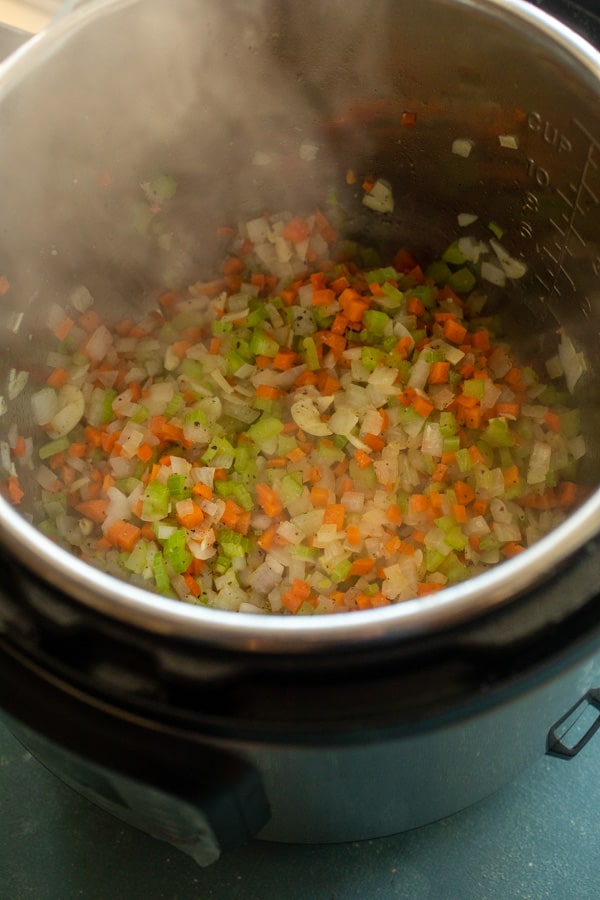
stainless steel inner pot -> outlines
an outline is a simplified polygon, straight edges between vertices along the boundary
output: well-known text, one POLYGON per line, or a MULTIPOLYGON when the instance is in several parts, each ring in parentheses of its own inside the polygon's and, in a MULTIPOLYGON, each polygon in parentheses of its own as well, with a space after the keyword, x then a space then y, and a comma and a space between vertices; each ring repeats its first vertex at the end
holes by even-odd
MULTIPOLYGON (((37 38, 0 69, 1 268, 12 285, 0 302, 2 384, 7 385, 13 371, 43 363, 48 347, 45 323, 50 302, 64 303, 77 284, 88 287, 102 316, 142 315, 164 287, 211 274, 218 256, 214 224, 247 217, 264 208, 309 210, 334 185, 354 214, 353 231, 381 246, 408 244, 423 258, 433 257, 458 235, 457 214, 467 211, 479 216, 473 233, 486 233, 490 221, 502 226, 506 248, 527 263, 527 275, 495 300, 524 355, 549 351, 561 326, 584 354, 588 369, 577 385, 577 400, 584 412, 588 456, 585 473, 591 496, 567 521, 533 548, 489 573, 433 597, 361 614, 296 621, 212 611, 169 601, 101 574, 54 545, 27 521, 27 510, 0 500, 0 538, 10 553, 51 585, 102 613, 156 632, 197 637, 221 647, 302 652, 319 647, 434 632, 499 607, 541 583, 568 563, 600 530, 599 452, 600 172, 600 57, 580 38, 520 0, 401 0, 220 3, 183 0, 107 0, 84 7, 37 38), (158 171, 170 173, 180 186, 158 235, 135 227, 142 183, 158 171), (393 217, 367 213, 351 189, 340 188, 347 169, 388 179, 396 201, 393 217), (451 152, 456 139, 472 142, 468 158, 451 152), (316 159, 307 162, 298 151, 304 143, 318 147, 316 159)), ((30 425, 26 389, 0 418, 2 440, 13 420, 26 432, 30 425)), ((581 588, 587 598, 598 588, 589 578, 581 588)))

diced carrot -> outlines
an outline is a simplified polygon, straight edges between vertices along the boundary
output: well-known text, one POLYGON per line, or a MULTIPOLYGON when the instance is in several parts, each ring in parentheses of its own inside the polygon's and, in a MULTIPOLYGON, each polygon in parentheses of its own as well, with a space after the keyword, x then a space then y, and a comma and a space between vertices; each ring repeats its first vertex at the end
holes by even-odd
POLYGON ((24 492, 21 487, 19 479, 17 475, 9 476, 7 485, 9 498, 14 505, 19 505, 24 496, 24 492))
POLYGON ((204 519, 204 514, 201 508, 192 498, 178 501, 175 505, 175 510, 177 519, 182 526, 187 529, 192 529, 201 524, 204 519))
POLYGON ((475 492, 468 483, 462 480, 458 480, 454 482, 453 488, 458 503, 466 506, 475 499, 475 492))
POLYGON ((280 371, 287 371, 297 364, 299 360, 298 356, 294 351, 284 348, 278 351, 273 359, 273 367, 280 371))
POLYGON ((477 499, 472 502, 471 507, 471 512, 473 516, 483 516, 486 514, 488 507, 488 501, 481 499, 477 499))
POLYGON ((69 375, 65 369, 57 366, 50 374, 46 380, 47 385, 55 388, 59 388, 65 385, 69 379, 69 375))
POLYGON ((265 552, 269 551, 273 545, 278 525, 274 524, 267 529, 258 537, 257 542, 258 546, 265 552))
POLYGON ((333 303, 335 299, 335 295, 334 291, 328 288, 323 288, 318 290, 314 290, 311 300, 312 306, 327 306, 333 303))
POLYGON ((310 491, 310 498, 314 507, 321 508, 325 508, 329 502, 329 489, 314 485, 310 491))
POLYGON ((434 409, 434 405, 428 399, 417 393, 415 393, 411 403, 412 406, 415 411, 424 418, 428 417, 434 409))
POLYGON ((373 569, 375 565, 375 560, 370 557, 363 557, 353 560, 350 571, 350 575, 355 576, 363 576, 369 574, 373 569))
POLYGON ((461 503, 457 503, 452 505, 451 510, 453 516, 457 522, 457 523, 462 524, 466 523, 468 520, 468 514, 467 509, 465 505, 461 503))
POLYGON ((10 282, 6 276, 2 275, 0 278, 0 295, 6 294, 10 288, 10 282))
POLYGON ((108 510, 109 503, 108 499, 100 498, 96 499, 90 499, 83 501, 74 507, 84 517, 97 523, 101 523, 105 520, 108 510))
POLYGON ((75 323, 73 319, 65 315, 60 321, 55 324, 52 330, 57 339, 61 341, 67 337, 75 323))
POLYGON ((448 383, 450 370, 450 364, 446 361, 437 361, 432 364, 430 370, 428 379, 430 384, 444 384, 448 383))
POLYGON ((209 346, 209 353, 212 355, 218 355, 220 350, 221 344, 221 338, 217 336, 211 338, 209 346))
POLYGON ((133 523, 125 520, 118 519, 112 523, 105 533, 105 537, 111 544, 124 551, 131 552, 134 548, 141 536, 141 529, 133 523))
POLYGON ((192 489, 192 493, 203 498, 203 499, 212 500, 213 496, 213 490, 211 486, 199 481, 194 486, 192 489))
POLYGON ((300 243, 308 238, 310 234, 310 226, 305 218, 298 216, 291 219, 285 226, 283 230, 283 237, 295 244, 300 243))
POLYGON ((556 490, 557 504, 560 507, 569 507, 575 504, 578 498, 578 489, 576 483, 569 481, 563 481, 558 486, 556 490))
POLYGON ((412 296, 406 301, 406 305, 407 313, 419 317, 423 316, 425 309, 423 302, 417 297, 412 296))
POLYGON ((511 558, 515 556, 524 551, 525 548, 519 543, 514 541, 510 541, 505 543, 501 548, 501 554, 507 558, 511 558))
POLYGON ((442 589, 444 586, 436 582, 419 582, 417 585, 417 595, 420 597, 428 595, 436 592, 442 589))
POLYGON ((544 422, 549 429, 555 433, 560 433, 561 428, 559 415, 553 411, 549 410, 544 414, 544 422))
POLYGON ((514 402, 501 402, 496 405, 496 410, 498 415, 513 419, 517 419, 520 414, 520 407, 518 403, 514 402))
POLYGON ((490 339, 489 332, 483 328, 472 333, 471 338, 471 345, 476 349, 480 351, 488 351, 490 348, 490 339))
POLYGON ((395 503, 391 503, 387 508, 385 514, 388 521, 393 524, 398 526, 402 524, 403 517, 402 515, 402 511, 399 505, 395 503))
POLYGON ((341 504, 328 504, 325 508, 323 519, 323 524, 328 524, 335 525, 338 531, 341 531, 344 527, 345 515, 346 511, 344 506, 341 504))
POLYGON ((94 309, 88 308, 78 317, 78 325, 91 335, 98 327, 101 323, 100 317, 94 309))
POLYGON ((354 452, 354 458, 359 468, 363 469, 369 467, 372 463, 372 458, 363 450, 359 449, 354 452))
POLYGON ((146 443, 142 443, 136 452, 136 456, 143 462, 148 462, 152 459, 154 451, 150 445, 146 443))
POLYGON ((258 503, 266 514, 270 516, 278 516, 283 510, 283 505, 276 493, 268 484, 261 482, 256 485, 256 494, 258 503))
POLYGON ((443 328, 443 332, 446 339, 450 342, 456 344, 462 344, 467 334, 467 329, 457 321, 452 319, 449 319, 445 321, 443 328))
POLYGON ((376 452, 381 451, 386 445, 385 440, 378 436, 374 434, 368 433, 362 437, 363 442, 372 450, 376 452))
POLYGON ((360 545, 362 540, 361 535, 360 529, 356 526, 348 526, 345 530, 347 542, 353 546, 357 546, 360 545))
POLYGON ((257 398, 273 401, 279 399, 282 395, 282 391, 277 387, 267 384, 259 384, 256 389, 255 394, 257 398))

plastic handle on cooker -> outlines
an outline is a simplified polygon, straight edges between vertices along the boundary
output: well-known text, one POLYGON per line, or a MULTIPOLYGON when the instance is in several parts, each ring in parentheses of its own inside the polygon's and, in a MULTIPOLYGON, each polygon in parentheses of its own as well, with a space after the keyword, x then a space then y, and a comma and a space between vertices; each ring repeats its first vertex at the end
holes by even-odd
POLYGON ((600 689, 591 689, 555 723, 549 731, 546 744, 546 753, 567 760, 574 758, 583 748, 600 728, 600 689), (589 707, 593 707, 597 713, 584 732, 574 744, 570 745, 565 740, 567 735, 585 713, 589 711, 589 707))

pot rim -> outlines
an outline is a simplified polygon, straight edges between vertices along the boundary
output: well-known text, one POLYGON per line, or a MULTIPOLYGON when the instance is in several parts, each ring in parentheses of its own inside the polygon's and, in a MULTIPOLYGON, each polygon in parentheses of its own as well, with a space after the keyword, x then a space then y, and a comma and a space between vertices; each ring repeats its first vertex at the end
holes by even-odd
MULTIPOLYGON (((97 569, 58 546, 27 521, 13 506, 0 496, 0 541, 19 562, 58 590, 107 617, 156 634, 197 641, 226 649, 256 652, 300 654, 378 641, 392 642, 436 633, 491 613, 551 577, 552 573, 600 533, 600 488, 559 526, 523 553, 470 580, 444 589, 439 593, 382 608, 348 614, 310 617, 283 617, 209 609, 166 598, 120 580, 97 569)), ((139 0, 102 0, 80 7, 41 32, 12 54, 0 67, 0 98, 82 26, 113 11, 138 4, 139 0)), ((554 43, 597 78, 600 95, 600 55, 589 43, 549 15, 521 0, 446 0, 451 4, 473 8, 495 15, 511 16, 522 26, 554 43)))

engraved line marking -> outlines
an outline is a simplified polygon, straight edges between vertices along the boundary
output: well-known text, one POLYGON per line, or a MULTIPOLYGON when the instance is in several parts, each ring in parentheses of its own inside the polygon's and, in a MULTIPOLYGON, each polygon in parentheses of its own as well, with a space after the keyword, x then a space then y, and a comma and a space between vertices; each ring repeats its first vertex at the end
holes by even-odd
POLYGON ((600 142, 598 142, 578 119, 574 118, 573 121, 574 125, 583 133, 590 143, 590 144, 600 150, 600 142))

